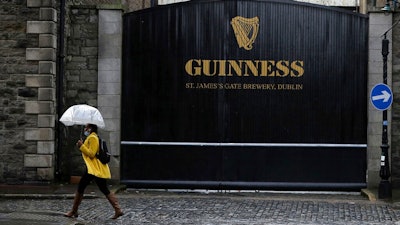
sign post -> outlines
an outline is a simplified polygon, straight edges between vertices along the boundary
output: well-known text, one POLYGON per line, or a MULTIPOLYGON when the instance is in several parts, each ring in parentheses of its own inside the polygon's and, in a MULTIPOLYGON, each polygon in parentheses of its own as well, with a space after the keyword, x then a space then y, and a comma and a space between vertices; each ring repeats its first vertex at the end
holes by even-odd
POLYGON ((382 41, 383 68, 383 84, 377 84, 371 91, 371 96, 370 96, 372 104, 379 110, 383 110, 382 135, 381 156, 380 169, 380 173, 381 181, 379 185, 378 197, 381 199, 390 198, 392 197, 391 182, 390 184, 389 177, 391 176, 390 172, 389 157, 389 150, 387 129, 388 125, 387 114, 387 109, 391 106, 393 99, 392 92, 387 84, 387 58, 389 51, 389 40, 386 39, 386 32, 382 41))

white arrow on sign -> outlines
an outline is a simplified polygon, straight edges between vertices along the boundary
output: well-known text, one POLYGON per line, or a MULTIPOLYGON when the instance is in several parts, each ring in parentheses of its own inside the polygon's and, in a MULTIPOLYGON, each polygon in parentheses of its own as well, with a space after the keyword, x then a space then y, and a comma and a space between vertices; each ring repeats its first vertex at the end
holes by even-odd
POLYGON ((391 96, 386 90, 381 91, 382 94, 380 95, 372 96, 372 100, 374 101, 383 99, 383 103, 384 102, 390 101, 389 100, 391 96))

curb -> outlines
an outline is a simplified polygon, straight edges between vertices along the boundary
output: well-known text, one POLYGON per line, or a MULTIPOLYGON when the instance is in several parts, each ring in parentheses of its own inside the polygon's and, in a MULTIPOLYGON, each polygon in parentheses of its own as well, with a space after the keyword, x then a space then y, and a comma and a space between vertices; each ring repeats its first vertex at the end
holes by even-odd
MULTIPOLYGON (((73 199, 75 195, 73 194, 0 194, 0 200, 1 198, 8 199, 73 199)), ((99 196, 91 194, 85 194, 84 198, 86 199, 90 199, 99 198, 99 196)))
MULTIPOLYGON (((75 195, 74 193, 68 194, 46 194, 30 193, 18 194, 14 194, 10 193, 12 194, 0 194, 0 199, 72 199, 76 196, 75 195)), ((126 186, 124 185, 117 185, 110 188, 110 192, 114 194, 116 194, 121 191, 126 190, 126 186)), ((102 197, 95 194, 85 194, 84 197, 86 199, 92 199, 102 197)))

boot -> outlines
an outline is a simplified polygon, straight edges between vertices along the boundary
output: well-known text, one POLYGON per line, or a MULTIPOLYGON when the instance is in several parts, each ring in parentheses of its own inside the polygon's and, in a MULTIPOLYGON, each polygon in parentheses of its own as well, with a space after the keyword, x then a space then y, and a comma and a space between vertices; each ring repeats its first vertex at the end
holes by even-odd
POLYGON ((65 214, 63 215, 66 217, 76 217, 74 218, 78 217, 78 208, 83 198, 83 194, 81 194, 77 192, 75 194, 72 210, 65 214))
POLYGON ((106 196, 106 197, 113 207, 115 211, 115 213, 113 217, 110 219, 116 219, 124 214, 122 213, 124 212, 122 212, 117 199, 113 193, 110 193, 110 194, 106 196))

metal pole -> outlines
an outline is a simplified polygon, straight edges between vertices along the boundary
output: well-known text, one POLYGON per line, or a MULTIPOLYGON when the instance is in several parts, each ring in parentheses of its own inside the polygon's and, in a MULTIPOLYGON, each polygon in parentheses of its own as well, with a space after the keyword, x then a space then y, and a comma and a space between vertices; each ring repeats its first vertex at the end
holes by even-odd
MULTIPOLYGON (((379 191, 378 196, 380 199, 391 198, 392 194, 391 184, 388 178, 391 176, 390 171, 389 156, 388 152, 389 152, 388 138, 387 129, 388 125, 387 116, 387 110, 384 110, 383 113, 382 134, 381 157, 381 162, 380 173, 381 181, 379 185, 379 191)), ((387 84, 387 58, 389 51, 389 40, 386 39, 386 32, 382 41, 383 70, 383 80, 384 84, 387 84)))
POLYGON ((55 121, 56 127, 56 134, 57 136, 56 141, 55 164, 55 178, 57 181, 61 181, 61 177, 62 173, 61 168, 61 157, 62 139, 60 122, 58 120, 62 112, 63 106, 63 90, 64 68, 64 41, 65 19, 65 0, 60 0, 60 17, 59 21, 60 27, 59 27, 57 51, 58 51, 57 58, 56 84, 56 96, 57 120, 55 121))

